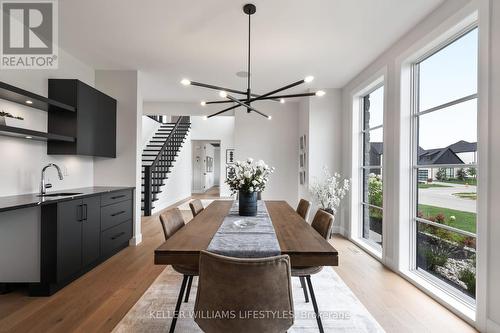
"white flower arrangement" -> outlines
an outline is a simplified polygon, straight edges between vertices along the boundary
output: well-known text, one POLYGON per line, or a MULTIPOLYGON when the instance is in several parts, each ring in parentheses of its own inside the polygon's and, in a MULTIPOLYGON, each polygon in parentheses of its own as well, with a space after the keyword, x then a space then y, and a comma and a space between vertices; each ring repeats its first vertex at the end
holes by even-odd
POLYGON ((345 179, 338 173, 331 174, 326 165, 323 169, 324 176, 322 180, 314 182, 310 187, 310 191, 313 197, 313 200, 322 208, 326 210, 330 210, 335 213, 341 201, 350 189, 350 179, 345 179))
POLYGON ((242 191, 249 193, 258 192, 263 192, 271 174, 275 171, 275 167, 269 167, 264 161, 260 160, 253 164, 253 158, 248 158, 245 162, 236 161, 233 167, 234 171, 225 182, 228 184, 233 194, 242 191))

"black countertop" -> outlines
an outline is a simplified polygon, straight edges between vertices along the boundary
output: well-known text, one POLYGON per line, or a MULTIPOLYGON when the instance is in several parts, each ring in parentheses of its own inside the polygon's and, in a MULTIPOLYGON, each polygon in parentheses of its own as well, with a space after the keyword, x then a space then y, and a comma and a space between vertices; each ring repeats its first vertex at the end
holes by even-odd
POLYGON ((75 195, 58 197, 39 197, 37 193, 18 195, 12 196, 0 197, 0 212, 48 204, 71 200, 91 196, 123 190, 130 190, 135 188, 133 187, 114 187, 99 186, 95 187, 92 187, 69 189, 51 192, 50 190, 47 194, 56 193, 80 193, 75 195))

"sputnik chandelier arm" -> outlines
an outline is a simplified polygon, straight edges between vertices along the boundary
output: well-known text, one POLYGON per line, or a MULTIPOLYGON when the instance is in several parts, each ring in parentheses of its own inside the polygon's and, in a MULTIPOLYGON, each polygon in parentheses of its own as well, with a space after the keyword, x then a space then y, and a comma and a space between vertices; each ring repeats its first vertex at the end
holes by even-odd
POLYGON ((220 91, 219 95, 225 100, 201 102, 202 107, 209 104, 214 104, 235 103, 231 106, 208 116, 210 118, 240 107, 245 107, 248 113, 254 112, 268 119, 272 118, 256 109, 251 105, 251 102, 269 100, 278 101, 283 104, 287 98, 291 98, 317 96, 322 97, 326 92, 320 90, 315 92, 278 95, 275 94, 302 84, 310 83, 313 79, 311 75, 303 79, 261 95, 252 93, 251 86, 251 17, 256 11, 255 5, 246 3, 243 7, 243 11, 248 17, 248 50, 247 73, 247 87, 246 91, 222 87, 214 85, 197 82, 184 79, 181 82, 182 85, 187 86, 191 85, 220 91), (245 98, 237 98, 230 95, 228 93, 243 95, 245 98))

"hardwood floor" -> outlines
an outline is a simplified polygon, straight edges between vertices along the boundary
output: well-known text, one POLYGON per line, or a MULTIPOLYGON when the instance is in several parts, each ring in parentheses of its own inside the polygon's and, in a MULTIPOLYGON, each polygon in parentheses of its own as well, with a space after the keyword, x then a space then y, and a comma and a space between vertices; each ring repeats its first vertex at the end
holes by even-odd
MULTIPOLYGON (((153 264, 153 250, 163 242, 163 236, 157 215, 144 217, 142 223, 143 242, 139 246, 127 248, 72 283, 51 297, 36 298, 28 297, 25 291, 19 290, 0 296, 0 332, 109 332, 124 316, 164 268, 153 264)), ((380 263, 348 241, 338 236, 331 240, 339 252, 340 266, 335 268, 341 277, 387 332, 475 332, 471 327, 406 281, 383 267, 380 263)), ((186 221, 192 217, 190 211, 183 211, 186 221)))

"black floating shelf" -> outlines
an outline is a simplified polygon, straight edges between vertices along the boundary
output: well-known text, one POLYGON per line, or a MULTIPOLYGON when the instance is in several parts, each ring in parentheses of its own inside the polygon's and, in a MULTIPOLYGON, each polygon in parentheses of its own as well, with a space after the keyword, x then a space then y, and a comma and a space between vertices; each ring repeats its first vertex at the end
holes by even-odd
POLYGON ((75 142, 75 138, 67 136, 36 131, 27 129, 8 126, 0 125, 0 135, 16 137, 41 141, 56 141, 71 142, 75 142))
POLYGON ((44 97, 22 89, 8 84, 0 81, 0 99, 3 99, 26 106, 45 111, 49 111, 49 107, 53 107, 54 110, 63 111, 74 112, 76 111, 75 107, 44 97))

